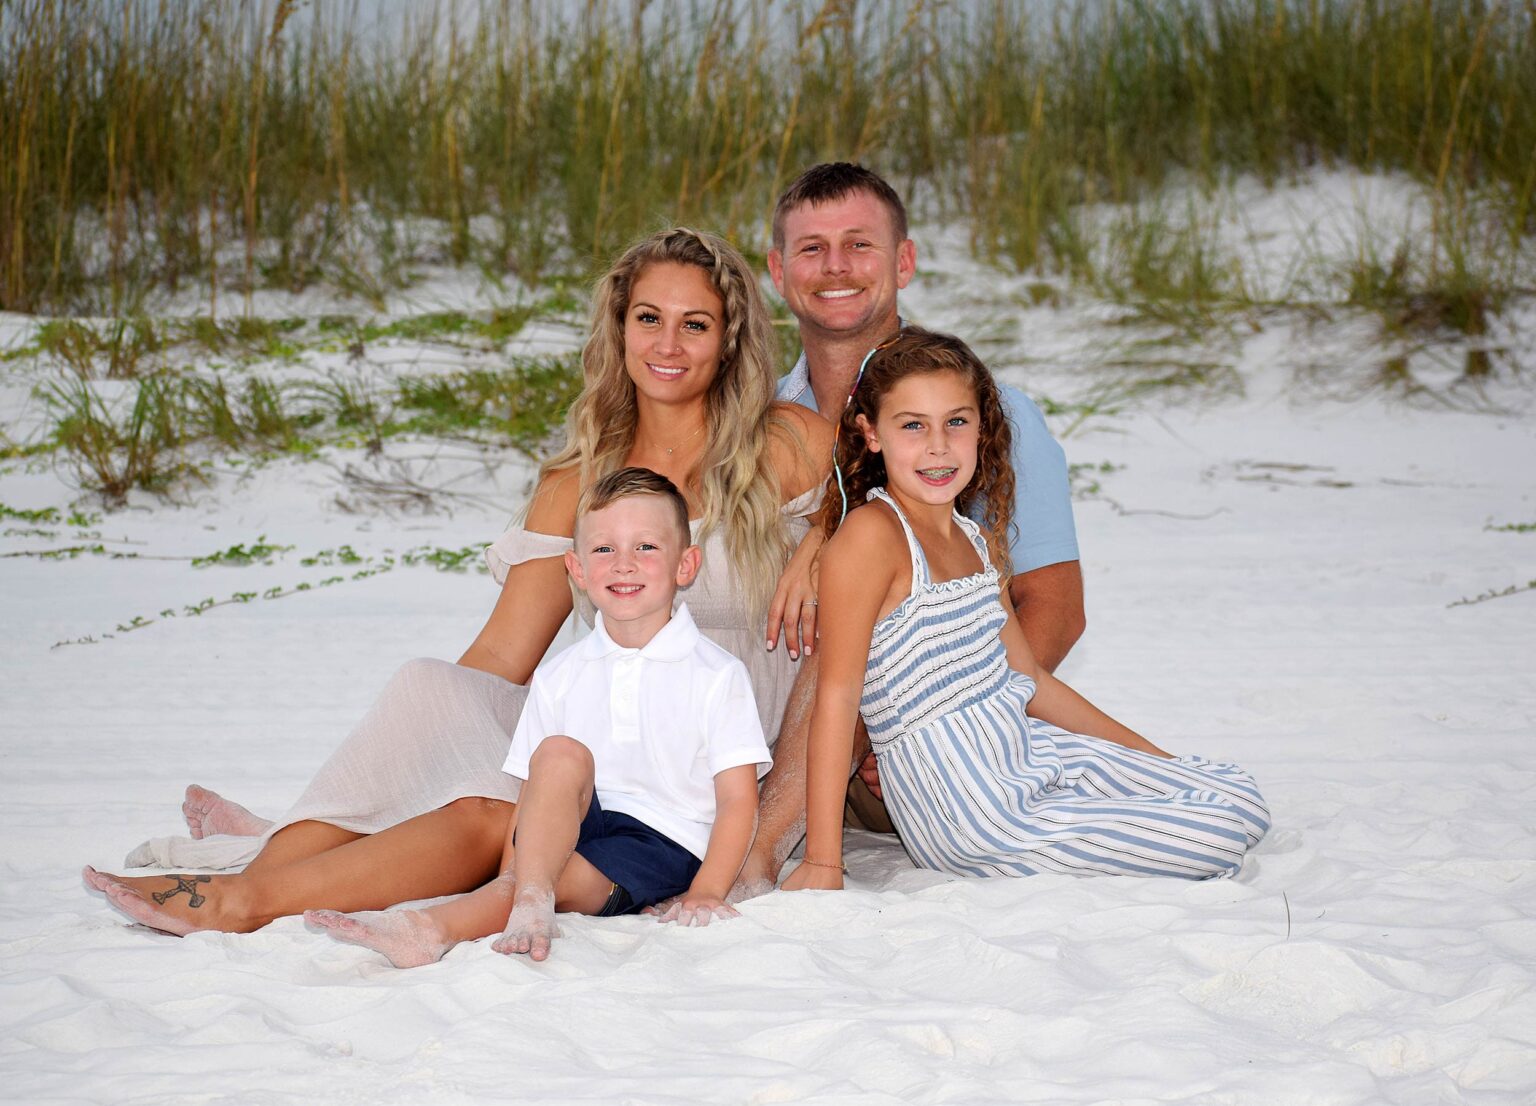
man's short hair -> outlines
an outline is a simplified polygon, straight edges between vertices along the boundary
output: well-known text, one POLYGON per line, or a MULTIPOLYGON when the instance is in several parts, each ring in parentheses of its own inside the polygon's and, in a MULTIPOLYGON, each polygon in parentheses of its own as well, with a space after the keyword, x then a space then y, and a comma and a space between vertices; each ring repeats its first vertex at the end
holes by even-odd
POLYGON ((577 529, 588 514, 626 498, 648 495, 661 497, 673 508, 683 547, 692 544, 687 502, 674 483, 666 477, 647 468, 631 466, 614 471, 599 479, 583 491, 578 500, 576 514, 577 529))
POLYGON ((908 223, 906 209, 900 197, 893 187, 877 173, 858 164, 846 162, 831 162, 815 165, 801 173, 786 189, 778 200, 773 213, 772 234, 774 248, 781 250, 785 247, 784 223, 789 213, 805 205, 819 205, 840 200, 861 191, 870 193, 888 208, 898 243, 908 238, 908 223))

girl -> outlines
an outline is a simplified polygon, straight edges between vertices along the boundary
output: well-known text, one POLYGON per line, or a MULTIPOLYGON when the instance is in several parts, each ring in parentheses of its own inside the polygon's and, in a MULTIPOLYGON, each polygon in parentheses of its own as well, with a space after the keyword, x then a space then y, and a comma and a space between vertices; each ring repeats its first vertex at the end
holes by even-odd
POLYGON ((909 327, 870 352, 840 420, 823 522, 830 539, 822 550, 819 586, 822 667, 810 730, 806 859, 784 884, 787 889, 839 889, 843 886, 842 815, 857 716, 863 715, 877 757, 885 801, 905 848, 918 866, 963 875, 1024 875, 1046 872, 1214 877, 1231 875, 1269 827, 1269 813, 1252 779, 1236 766, 1169 754, 1106 715, 1036 664, 1009 606, 998 566, 1005 565, 1013 476, 1008 466, 1008 430, 990 373, 960 340, 909 327), (982 528, 965 516, 979 500, 982 528))

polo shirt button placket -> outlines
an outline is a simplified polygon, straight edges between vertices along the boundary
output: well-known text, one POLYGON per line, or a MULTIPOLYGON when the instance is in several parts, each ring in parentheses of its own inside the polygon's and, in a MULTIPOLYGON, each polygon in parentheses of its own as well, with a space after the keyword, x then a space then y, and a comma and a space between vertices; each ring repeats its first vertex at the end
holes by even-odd
POLYGON ((638 705, 642 659, 638 653, 621 655, 615 666, 610 693, 610 709, 613 726, 613 736, 616 741, 638 742, 638 705))

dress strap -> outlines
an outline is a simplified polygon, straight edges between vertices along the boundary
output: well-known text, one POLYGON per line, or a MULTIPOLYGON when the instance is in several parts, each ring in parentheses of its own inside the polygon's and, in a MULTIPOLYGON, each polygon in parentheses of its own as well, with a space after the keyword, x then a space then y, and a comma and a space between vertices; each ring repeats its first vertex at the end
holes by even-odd
POLYGON ((925 554, 901 508, 883 487, 876 487, 869 490, 866 496, 866 501, 879 500, 887 504, 895 513, 904 531, 909 548, 913 571, 912 592, 915 594, 919 587, 927 585, 932 580, 925 554))
POLYGON ((991 552, 984 537, 979 523, 957 510, 955 516, 956 521, 967 534, 981 561, 982 572, 996 575, 996 570, 991 559, 991 552))

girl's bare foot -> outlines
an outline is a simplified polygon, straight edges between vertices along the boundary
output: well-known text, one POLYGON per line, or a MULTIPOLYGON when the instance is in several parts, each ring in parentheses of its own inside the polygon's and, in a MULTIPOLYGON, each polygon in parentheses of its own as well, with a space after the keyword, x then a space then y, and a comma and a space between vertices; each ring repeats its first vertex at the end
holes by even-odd
POLYGON ((519 894, 508 919, 504 933, 492 945, 494 951, 504 954, 528 954, 535 962, 548 958, 552 939, 561 935, 555 920, 553 893, 536 891, 525 894, 519 894))
POLYGON ((222 797, 218 793, 194 784, 186 789, 182 811, 191 837, 198 840, 210 835, 259 836, 271 826, 272 822, 262 818, 240 805, 222 797))
POLYGON ((438 928, 424 912, 415 910, 369 911, 348 914, 330 910, 311 910, 304 913, 304 921, 323 929, 338 940, 367 947, 382 954, 397 968, 408 968, 437 962, 454 943, 446 940, 438 928))

